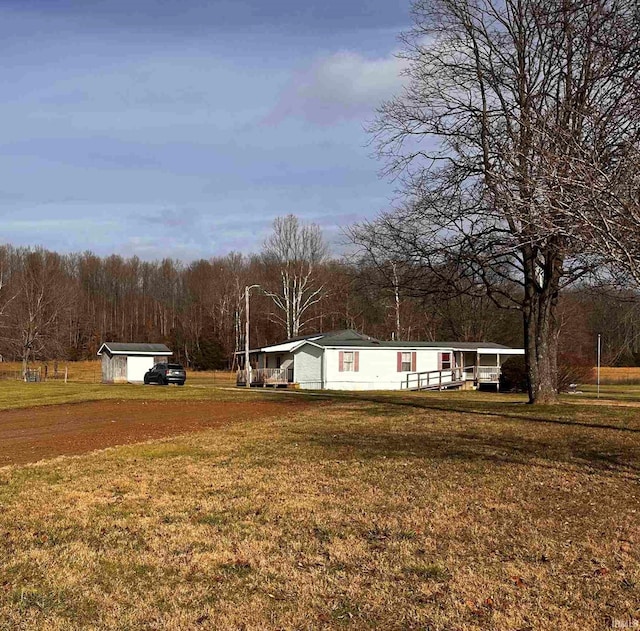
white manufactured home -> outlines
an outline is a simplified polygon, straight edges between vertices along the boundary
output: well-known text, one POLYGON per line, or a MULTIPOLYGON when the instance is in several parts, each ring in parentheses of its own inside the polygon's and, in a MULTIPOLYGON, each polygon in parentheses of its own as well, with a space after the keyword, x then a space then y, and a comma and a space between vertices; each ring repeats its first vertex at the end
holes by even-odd
POLYGON ((306 336, 250 351, 250 370, 238 370, 237 385, 246 385, 247 372, 252 386, 282 386, 291 384, 304 389, 359 390, 443 389, 480 386, 487 383, 498 386, 503 361, 514 355, 524 355, 524 350, 491 343, 472 343, 381 341, 351 330, 306 336))
POLYGON ((143 382, 144 374, 156 363, 166 361, 173 353, 165 344, 132 343, 104 342, 96 354, 102 358, 102 383, 122 383, 127 382, 134 383, 143 382))

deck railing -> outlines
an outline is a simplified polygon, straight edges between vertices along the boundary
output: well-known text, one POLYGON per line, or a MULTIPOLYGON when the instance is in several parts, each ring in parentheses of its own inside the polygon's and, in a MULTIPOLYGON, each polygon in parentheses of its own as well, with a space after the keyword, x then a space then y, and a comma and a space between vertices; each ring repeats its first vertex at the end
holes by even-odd
MULTIPOLYGON (((293 381, 293 370, 286 368, 257 368, 251 370, 251 386, 272 385, 285 385, 293 381)), ((237 385, 246 385, 246 370, 238 370, 236 381, 237 385)))
POLYGON ((458 367, 454 367, 450 369, 410 373, 406 374, 406 379, 403 383, 403 388, 410 389, 442 388, 450 385, 453 383, 458 383, 464 380, 464 369, 458 367))
POLYGON ((470 381, 477 384, 482 383, 498 383, 500 376, 500 368, 496 366, 469 366, 467 367, 456 367, 445 370, 437 370, 421 372, 408 373, 402 384, 402 388, 409 389, 441 389, 449 387, 453 384, 460 384, 463 382, 470 381))

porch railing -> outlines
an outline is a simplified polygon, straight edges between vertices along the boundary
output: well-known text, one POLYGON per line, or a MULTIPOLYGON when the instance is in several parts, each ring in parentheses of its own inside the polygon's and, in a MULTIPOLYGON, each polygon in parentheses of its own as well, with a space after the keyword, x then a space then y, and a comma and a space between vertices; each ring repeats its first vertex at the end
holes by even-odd
POLYGON ((463 368, 464 377, 462 378, 466 381, 471 381, 479 383, 498 383, 500 376, 500 368, 496 366, 471 366, 463 368))
POLYGON ((476 379, 478 382, 491 383, 495 383, 499 382, 500 374, 500 368, 496 366, 476 366, 476 379))
MULTIPOLYGON (((285 385, 293 381, 293 370, 286 368, 257 368, 251 370, 251 385, 285 385)), ((237 385, 246 385, 246 370, 238 370, 236 381, 237 385)))

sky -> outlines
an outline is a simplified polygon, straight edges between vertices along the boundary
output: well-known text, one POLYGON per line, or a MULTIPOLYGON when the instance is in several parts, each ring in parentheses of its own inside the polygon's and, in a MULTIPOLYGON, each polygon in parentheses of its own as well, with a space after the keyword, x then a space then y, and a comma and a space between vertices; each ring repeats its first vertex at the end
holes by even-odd
POLYGON ((291 213, 321 226, 336 252, 344 239, 340 229, 363 218, 373 218, 393 198, 393 183, 381 178, 366 129, 380 103, 402 90, 398 35, 409 26, 409 0, 33 0, 0 0, 0 242, 44 247, 61 252, 92 251, 100 255, 118 254, 150 260, 169 257, 188 261, 236 252, 258 252, 274 218, 291 213))

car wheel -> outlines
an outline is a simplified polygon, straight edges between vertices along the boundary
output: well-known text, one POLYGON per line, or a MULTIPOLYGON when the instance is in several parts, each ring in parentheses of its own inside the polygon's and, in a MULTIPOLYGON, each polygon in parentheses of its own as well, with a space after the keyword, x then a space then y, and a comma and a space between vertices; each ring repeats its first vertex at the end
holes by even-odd
POLYGON ((149 380, 147 375, 145 375, 143 381, 145 385, 149 385, 149 380))
POLYGON ((168 383, 167 379, 161 376, 159 379, 159 384, 162 385, 167 386, 168 384, 168 383))

